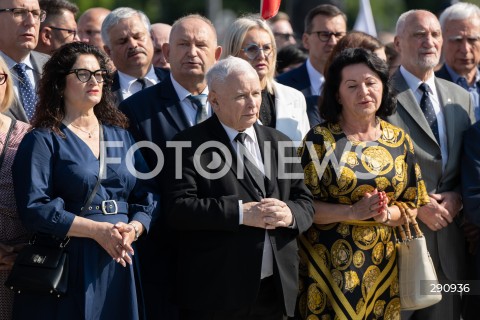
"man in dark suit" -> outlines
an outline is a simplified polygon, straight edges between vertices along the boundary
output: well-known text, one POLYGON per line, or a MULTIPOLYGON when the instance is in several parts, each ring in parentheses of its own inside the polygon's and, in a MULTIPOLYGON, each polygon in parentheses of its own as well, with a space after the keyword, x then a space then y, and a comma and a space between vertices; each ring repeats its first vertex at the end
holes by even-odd
POLYGON ((180 320, 201 319, 243 319, 282 320, 284 315, 293 316, 298 288, 298 261, 296 237, 311 225, 313 216, 312 195, 305 187, 301 167, 295 160, 296 152, 288 137, 277 130, 256 124, 261 101, 261 87, 257 73, 249 63, 240 58, 230 57, 216 63, 207 74, 209 96, 215 115, 201 124, 185 130, 175 137, 172 146, 190 144, 182 150, 181 159, 175 158, 173 151, 167 161, 167 183, 171 190, 171 208, 167 214, 170 225, 178 230, 179 253, 177 285, 177 292, 181 310, 180 320), (281 148, 282 143, 287 143, 287 148, 281 148), (243 153, 247 155, 248 160, 242 158, 243 153))
MULTIPOLYGON (((171 75, 155 86, 146 89, 123 101, 119 107, 127 116, 130 121, 129 130, 137 141, 150 141, 164 153, 168 142, 172 139, 174 135, 195 124, 198 107, 190 100, 190 96, 207 95, 208 91, 205 78, 205 74, 220 57, 221 49, 217 44, 216 32, 211 21, 199 15, 189 15, 176 21, 172 27, 169 43, 163 44, 163 49, 171 68, 171 75)), ((173 284, 172 273, 176 267, 171 265, 173 259, 170 254, 175 242, 166 226, 166 221, 164 215, 166 211, 162 209, 159 216, 152 222, 150 231, 145 240, 140 242, 139 254, 142 265, 142 282, 145 295, 147 315, 149 319, 166 319, 173 320, 177 319, 175 308, 168 300, 168 294, 173 284)), ((145 159, 152 170, 156 167, 159 160, 153 148, 143 148, 145 159)), ((157 176, 158 184, 162 186, 165 172, 163 169, 157 176)), ((205 105, 208 115, 213 114, 209 105, 205 105)), ((163 189, 160 193, 164 195, 163 189)))
POLYGON ((152 65, 153 53, 153 46, 150 34, 150 22, 147 16, 141 11, 126 7, 122 7, 114 10, 108 14, 102 24, 102 38, 104 42, 104 50, 110 56, 116 69, 112 86, 112 91, 116 96, 118 104, 125 99, 134 94, 146 88, 153 86, 168 77, 168 71, 160 68, 156 68, 152 65))
POLYGON ((49 56, 44 54, 32 51, 37 46, 40 23, 45 17, 45 13, 40 11, 40 7, 37 0, 5 0, 0 2, 0 38, 0 54, 4 59, 12 74, 14 75, 15 101, 6 113, 8 116, 27 123, 33 115, 36 97, 35 91, 37 82, 39 81, 44 63, 48 60, 49 56), (17 71, 17 65, 22 66, 32 94, 32 98, 27 105, 23 102, 24 95, 19 94, 19 77, 17 71), (21 8, 26 9, 16 14, 10 11, 2 11, 2 9, 10 9, 12 8, 21 8), (26 10, 30 11, 33 14, 28 14, 26 10))
POLYGON ((309 56, 306 62, 299 67, 290 71, 280 75, 276 80, 280 83, 292 87, 302 92, 306 98, 313 96, 315 97, 307 100, 307 112, 309 116, 311 126, 315 125, 320 118, 318 110, 317 101, 322 89, 324 80, 324 67, 331 52, 338 41, 346 34, 347 26, 346 27, 347 18, 345 14, 335 6, 328 4, 322 4, 310 10, 305 19, 305 29, 302 39, 303 45, 308 51, 309 56))
MULTIPOLYGON (((473 107, 468 92, 450 82, 435 77, 433 70, 440 60, 442 41, 442 34, 440 25, 436 17, 430 12, 422 10, 411 10, 401 15, 398 20, 394 44, 400 55, 401 65, 392 78, 394 88, 399 92, 397 98, 397 112, 387 120, 409 132, 415 147, 415 152, 430 199, 430 203, 418 209, 418 221, 427 241, 427 245, 441 284, 450 283, 464 279, 465 275, 465 257, 464 253, 465 241, 461 225, 462 221, 461 217, 462 201, 460 194, 460 159, 463 133, 473 122, 473 107)), ((431 307, 404 314, 401 318, 428 319, 460 319, 461 299, 460 295, 450 295, 444 294, 441 302, 431 307)))

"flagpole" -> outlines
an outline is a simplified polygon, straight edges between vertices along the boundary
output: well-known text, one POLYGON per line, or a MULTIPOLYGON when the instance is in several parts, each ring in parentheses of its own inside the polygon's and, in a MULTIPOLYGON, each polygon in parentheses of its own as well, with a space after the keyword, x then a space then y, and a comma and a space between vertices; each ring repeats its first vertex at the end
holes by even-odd
POLYGON ((207 17, 212 21, 214 21, 218 14, 222 11, 223 7, 223 1, 221 0, 207 0, 207 17))

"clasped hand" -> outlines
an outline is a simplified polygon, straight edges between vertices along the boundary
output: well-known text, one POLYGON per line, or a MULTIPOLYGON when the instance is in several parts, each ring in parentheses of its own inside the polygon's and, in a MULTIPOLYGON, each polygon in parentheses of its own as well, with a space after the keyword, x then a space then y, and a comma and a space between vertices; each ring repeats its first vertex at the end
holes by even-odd
POLYGON ((266 198, 258 202, 249 202, 243 204, 243 224, 245 225, 267 229, 274 229, 278 227, 289 227, 293 222, 293 215, 286 203, 280 200, 272 198, 266 198))
POLYGON ((386 222, 388 218, 387 213, 388 197, 384 191, 379 192, 376 188, 372 193, 366 192, 361 200, 357 201, 354 205, 351 206, 351 220, 366 220, 372 218, 376 221, 382 223, 386 222))
POLYGON ((97 236, 97 241, 115 261, 125 267, 127 263, 131 265, 132 261, 131 255, 133 255, 134 251, 131 245, 135 237, 135 230, 131 225, 121 222, 119 222, 114 225, 106 222, 102 230, 97 236))

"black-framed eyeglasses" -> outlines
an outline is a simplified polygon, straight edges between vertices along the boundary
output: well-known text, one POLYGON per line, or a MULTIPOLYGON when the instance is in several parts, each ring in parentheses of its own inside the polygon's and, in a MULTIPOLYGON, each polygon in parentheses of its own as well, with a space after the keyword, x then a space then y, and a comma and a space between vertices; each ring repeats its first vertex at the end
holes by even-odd
POLYGON ((23 21, 27 19, 29 14, 33 14, 32 15, 36 21, 42 22, 45 20, 46 16, 46 11, 44 10, 39 9, 33 10, 29 10, 25 8, 2 8, 4 9, 0 9, 0 12, 11 12, 12 14, 15 19, 23 21))
POLYGON ((5 84, 8 78, 8 74, 4 73, 0 73, 0 85, 1 85, 5 84))
POLYGON ((273 48, 271 44, 266 44, 261 47, 256 44, 251 43, 253 44, 249 44, 244 48, 242 48, 242 50, 248 58, 252 60, 256 59, 259 55, 262 50, 266 58, 268 58, 271 53, 273 52, 273 48))
POLYGON ((273 32, 274 36, 279 38, 285 41, 287 41, 291 39, 291 38, 295 38, 295 34, 291 33, 285 33, 273 32))
POLYGON ((328 42, 331 38, 333 36, 337 39, 335 40, 339 40, 346 35, 346 32, 338 32, 320 31, 313 31, 309 33, 312 34, 316 34, 320 41, 324 42, 328 42))
POLYGON ((77 31, 78 30, 72 29, 61 28, 53 26, 47 26, 50 28, 54 30, 65 31, 68 33, 68 37, 73 36, 72 38, 74 39, 76 37, 77 31))
POLYGON ((73 69, 66 75, 74 73, 80 82, 85 83, 89 81, 93 75, 97 83, 101 83, 104 82, 107 71, 104 69, 100 69, 95 71, 91 71, 87 69, 73 69))

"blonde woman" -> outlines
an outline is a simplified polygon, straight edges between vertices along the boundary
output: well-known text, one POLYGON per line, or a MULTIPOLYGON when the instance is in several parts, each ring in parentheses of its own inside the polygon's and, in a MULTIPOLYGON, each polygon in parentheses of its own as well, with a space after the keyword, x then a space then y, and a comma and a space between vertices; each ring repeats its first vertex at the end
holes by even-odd
POLYGON ((285 134, 294 141, 300 142, 308 131, 310 127, 307 115, 305 98, 301 92, 295 89, 280 84, 274 81, 277 51, 274 36, 268 24, 262 19, 256 16, 246 16, 238 19, 227 29, 223 43, 223 47, 222 58, 233 56, 239 57, 249 62, 255 69, 260 79, 262 91, 262 101, 259 113, 259 118, 262 124, 271 127, 275 128, 285 134))

